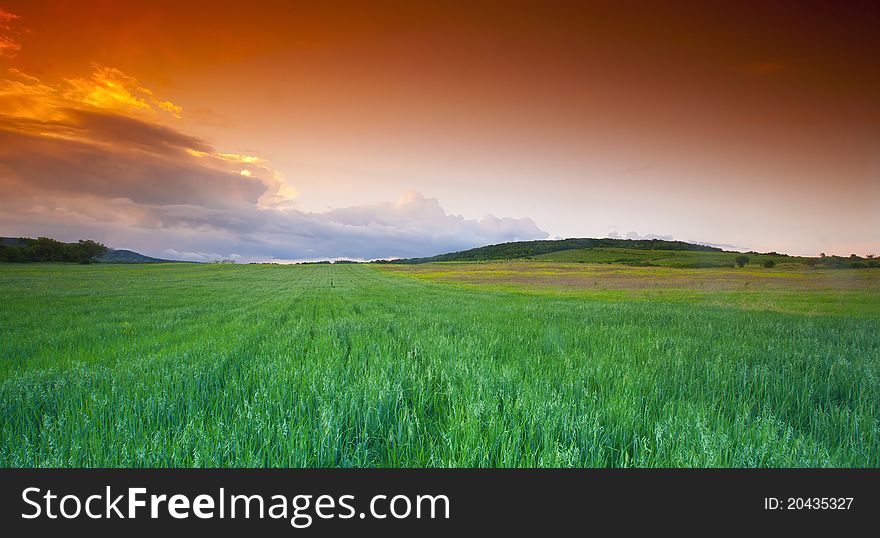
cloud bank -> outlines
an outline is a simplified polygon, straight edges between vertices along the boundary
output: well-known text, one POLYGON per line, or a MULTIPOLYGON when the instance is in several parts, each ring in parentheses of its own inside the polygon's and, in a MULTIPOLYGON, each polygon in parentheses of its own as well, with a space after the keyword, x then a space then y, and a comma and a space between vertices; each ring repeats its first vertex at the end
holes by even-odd
MULTIPOLYGON (((677 239, 672 235, 663 235, 650 233, 646 234, 641 234, 635 231, 631 231, 622 236, 613 225, 605 236, 612 239, 648 240, 657 239, 655 240, 673 241, 682 239, 677 239)), ((686 239, 682 241, 690 243, 720 248, 726 250, 742 251, 748 249, 742 246, 726 243, 718 243, 692 239, 686 239)))
POLYGON ((156 256, 203 261, 219 258, 244 260, 298 260, 336 258, 364 259, 424 256, 497 242, 544 238, 548 235, 529 219, 487 217, 477 220, 447 214, 438 201, 411 190, 397 201, 334 209, 316 214, 295 208, 295 192, 261 157, 220 152, 203 140, 157 122, 157 115, 168 118, 180 116, 182 108, 159 98, 123 72, 95 65, 92 77, 67 79, 56 87, 13 69, 0 84, 0 212, 1 235, 51 236, 64 240, 92 238, 117 248, 128 248, 156 256))

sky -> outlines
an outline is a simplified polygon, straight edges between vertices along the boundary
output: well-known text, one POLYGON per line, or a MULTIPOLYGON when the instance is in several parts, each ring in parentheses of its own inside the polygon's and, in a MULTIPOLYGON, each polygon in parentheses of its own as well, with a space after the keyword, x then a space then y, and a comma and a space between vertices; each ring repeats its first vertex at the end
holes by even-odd
POLYGON ((0 0, 0 235, 94 240, 160 257, 204 261, 223 258, 251 261, 424 256, 505 241, 568 237, 659 237, 718 245, 730 249, 784 252, 803 255, 880 253, 880 5, 876 2, 318 2, 73 2, 0 0))

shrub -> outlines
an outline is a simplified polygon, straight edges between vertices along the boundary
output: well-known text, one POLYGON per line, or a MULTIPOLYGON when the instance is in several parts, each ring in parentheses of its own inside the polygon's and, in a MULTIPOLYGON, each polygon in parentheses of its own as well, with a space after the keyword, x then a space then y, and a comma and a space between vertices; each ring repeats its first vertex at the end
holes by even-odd
POLYGON ((776 262, 772 260, 767 260, 763 262, 762 265, 765 268, 773 268, 776 264, 776 262))
POLYGON ((749 257, 744 255, 740 255, 742 256, 737 256, 735 259, 735 263, 740 267, 744 267, 749 261, 749 257))

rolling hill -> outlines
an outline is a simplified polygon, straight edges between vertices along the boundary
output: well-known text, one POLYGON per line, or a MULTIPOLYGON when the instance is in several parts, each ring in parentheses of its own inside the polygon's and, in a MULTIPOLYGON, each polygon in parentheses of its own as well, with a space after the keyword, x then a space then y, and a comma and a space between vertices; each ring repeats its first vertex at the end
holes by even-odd
MULTIPOLYGON (((701 251, 658 249, 621 248, 599 247, 588 249, 572 249, 539 255, 529 258, 530 260, 550 262, 607 263, 637 266, 654 266, 686 268, 732 267, 735 263, 735 258, 744 254, 739 252, 721 251, 701 251)), ((786 264, 805 264, 810 259, 774 253, 748 253, 749 263, 759 265, 772 260, 774 265, 786 264)))
POLYGON ((571 238, 560 240, 542 240, 502 243, 428 257, 391 260, 377 260, 376 263, 408 264, 419 264, 437 262, 465 262, 520 261, 581 263, 690 268, 730 267, 736 265, 736 257, 747 256, 749 265, 764 265, 769 268, 778 265, 792 266, 797 265, 827 268, 880 268, 880 260, 872 256, 861 257, 854 254, 847 257, 837 256, 804 257, 772 252, 767 253, 727 251, 717 247, 678 241, 661 240, 594 238, 571 238))
POLYGON ((96 262, 103 263, 171 263, 175 261, 169 260, 150 257, 130 250, 122 249, 109 249, 106 253, 98 258, 96 262))
POLYGON ((588 250, 614 248, 648 250, 703 252, 725 252, 720 248, 678 241, 672 241, 653 239, 647 240, 614 239, 608 238, 571 238, 559 240, 540 240, 503 243, 429 257, 394 260, 390 263, 421 263, 455 261, 482 261, 524 259, 556 253, 575 250, 588 250))

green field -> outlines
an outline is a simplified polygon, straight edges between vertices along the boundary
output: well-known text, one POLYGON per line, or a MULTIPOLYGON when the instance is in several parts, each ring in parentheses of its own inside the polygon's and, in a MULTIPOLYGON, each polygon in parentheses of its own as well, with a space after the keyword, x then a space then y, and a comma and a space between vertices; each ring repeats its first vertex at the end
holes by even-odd
POLYGON ((880 270, 738 269, 686 269, 533 262, 487 264, 239 266, 180 264, 134 265, 0 265, 0 466, 686 466, 880 466, 880 270))
MULTIPOLYGON (((564 250, 529 257, 528 259, 550 262, 607 263, 685 268, 730 267, 735 266, 735 257, 742 255, 737 252, 725 252, 670 250, 659 250, 628 248, 585 248, 564 250)), ((768 254, 748 254, 750 264, 759 265, 768 261, 781 265, 802 265, 808 258, 768 254)))

